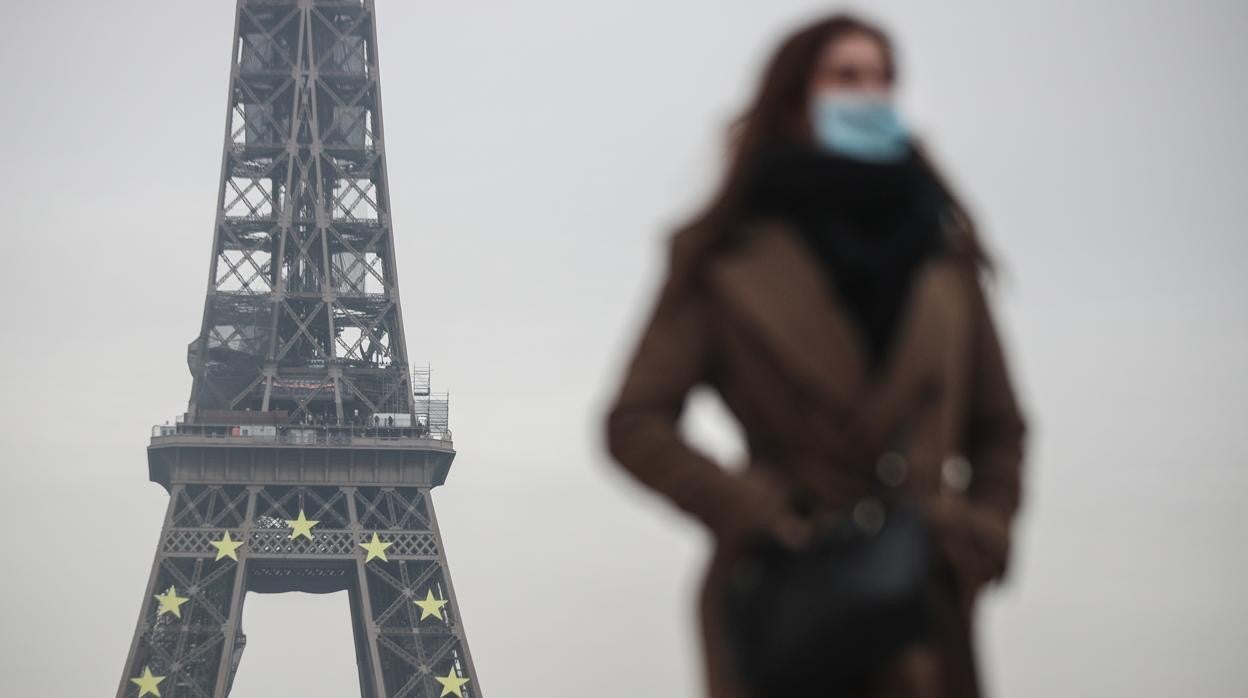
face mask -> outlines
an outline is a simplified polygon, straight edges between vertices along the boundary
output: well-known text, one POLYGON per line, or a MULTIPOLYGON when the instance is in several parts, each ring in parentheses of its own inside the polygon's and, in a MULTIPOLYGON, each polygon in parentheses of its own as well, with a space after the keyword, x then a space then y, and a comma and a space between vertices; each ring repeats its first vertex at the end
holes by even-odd
POLYGON ((905 156, 908 146, 908 133, 895 109, 887 98, 872 94, 841 91, 826 91, 817 94, 812 101, 811 119, 814 132, 819 144, 833 152, 855 159, 872 162, 896 162, 905 156))

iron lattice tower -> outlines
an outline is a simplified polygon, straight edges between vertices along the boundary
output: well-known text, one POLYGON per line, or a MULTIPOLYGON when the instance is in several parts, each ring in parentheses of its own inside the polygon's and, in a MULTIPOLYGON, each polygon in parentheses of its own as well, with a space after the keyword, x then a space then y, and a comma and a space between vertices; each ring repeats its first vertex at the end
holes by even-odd
POLYGON ((429 372, 411 370, 403 330, 387 183, 373 0, 238 0, 218 206, 202 329, 187 351, 193 381, 188 411, 172 425, 155 426, 148 452, 150 478, 170 491, 170 502, 117 696, 216 698, 227 696, 245 644, 240 622, 246 593, 348 591, 361 692, 365 698, 481 695, 451 582, 430 491, 445 480, 455 454, 447 421, 447 397, 429 392, 429 372))

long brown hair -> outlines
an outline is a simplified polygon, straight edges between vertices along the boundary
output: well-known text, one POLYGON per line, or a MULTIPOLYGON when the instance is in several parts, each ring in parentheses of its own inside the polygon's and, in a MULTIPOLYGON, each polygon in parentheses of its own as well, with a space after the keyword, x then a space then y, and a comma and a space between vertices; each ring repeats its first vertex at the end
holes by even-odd
MULTIPOLYGON (((739 230, 734 224, 741 212, 741 194, 746 174, 761 151, 780 140, 809 139, 806 111, 810 81, 822 51, 828 43, 853 34, 863 34, 878 42, 886 61, 886 73, 890 83, 896 81, 897 73, 893 43, 880 27, 848 14, 836 14, 809 24, 793 33, 781 43, 766 65, 750 105, 730 126, 727 165, 718 190, 703 209, 671 235, 674 257, 674 274, 683 277, 694 268, 707 252, 731 244, 739 230)), ((922 163, 948 194, 951 218, 958 231, 958 251, 968 256, 974 263, 991 272, 995 266, 980 244, 975 226, 968 212, 953 194, 918 142, 914 146, 922 163)))

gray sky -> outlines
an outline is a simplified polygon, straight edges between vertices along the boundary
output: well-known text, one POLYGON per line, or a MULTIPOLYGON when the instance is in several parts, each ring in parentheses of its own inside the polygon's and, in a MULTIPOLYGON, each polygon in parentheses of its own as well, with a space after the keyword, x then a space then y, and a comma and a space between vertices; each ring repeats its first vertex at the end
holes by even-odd
MULTIPOLYGON (((983 600, 978 625, 985 674, 994 694, 1022 698, 1061 696, 1239 696, 1248 682, 1245 529, 1237 506, 1248 490, 1248 391, 1244 220, 1248 217, 1247 5, 1239 1, 881 0, 870 5, 901 44, 905 104, 980 219, 987 241, 1009 270, 993 301, 1032 430, 1014 579, 983 600)), ((792 24, 835 5, 795 0, 706 0, 405 2, 378 0, 388 156, 408 343, 414 360, 432 362, 436 390, 449 390, 458 461, 435 500, 482 690, 494 698, 690 696, 701 683, 692 601, 708 548, 702 531, 612 469, 601 450, 601 413, 659 279, 662 236, 697 205, 713 180, 723 123, 742 102, 763 56, 792 24)), ((190 388, 184 353, 200 322, 219 174, 233 1, 64 2, 6 2, 0 40, 7 85, 2 125, 6 322, 0 357, 5 370, 1 520, 9 539, 1 597, 0 673, 7 695, 92 696, 112 693, 134 628, 167 496, 145 477, 148 428, 183 410, 190 388)), ((250 637, 234 696, 261 698, 285 686, 326 698, 356 694, 346 597, 249 596, 244 627, 250 637)), ((732 422, 709 395, 698 396, 689 417, 691 439, 728 460, 740 451, 732 422)))

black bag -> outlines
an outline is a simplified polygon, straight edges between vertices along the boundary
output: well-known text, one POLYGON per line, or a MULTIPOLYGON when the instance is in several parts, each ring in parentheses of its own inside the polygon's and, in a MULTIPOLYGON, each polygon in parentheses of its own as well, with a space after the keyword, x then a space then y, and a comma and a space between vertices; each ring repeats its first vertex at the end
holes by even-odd
POLYGON ((934 629, 935 580, 934 547, 929 528, 918 508, 902 498, 885 496, 862 498, 851 511, 818 526, 808 546, 792 551, 770 536, 761 534, 747 543, 742 559, 729 575, 725 595, 725 629, 739 675, 756 698, 799 697, 836 698, 865 694, 889 661, 907 646, 930 637, 934 629))

